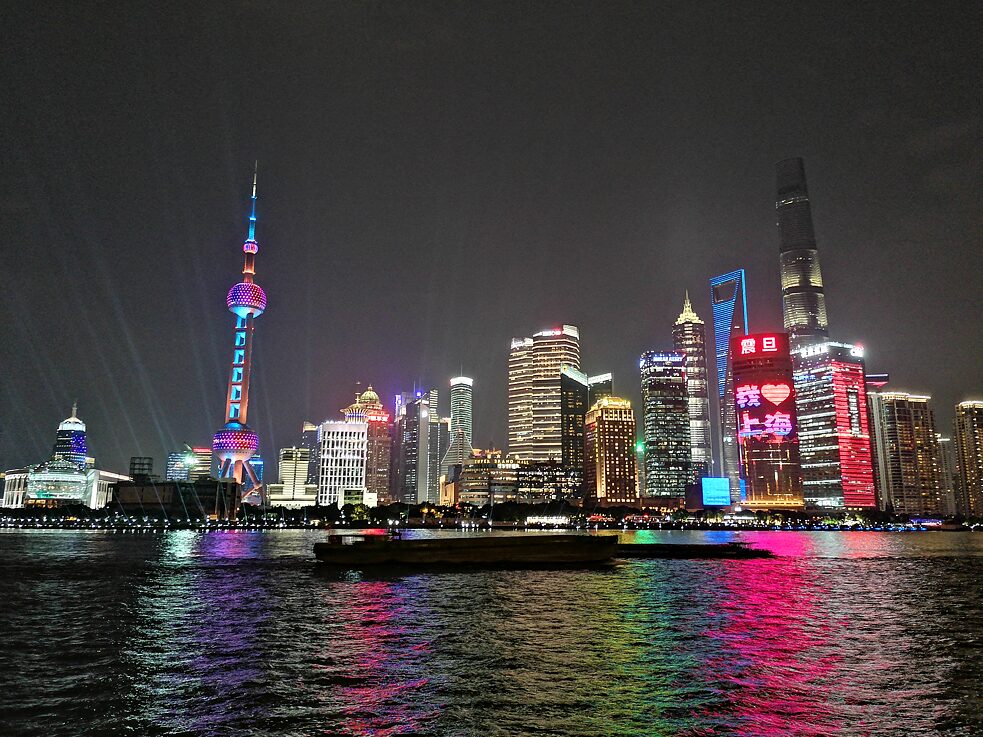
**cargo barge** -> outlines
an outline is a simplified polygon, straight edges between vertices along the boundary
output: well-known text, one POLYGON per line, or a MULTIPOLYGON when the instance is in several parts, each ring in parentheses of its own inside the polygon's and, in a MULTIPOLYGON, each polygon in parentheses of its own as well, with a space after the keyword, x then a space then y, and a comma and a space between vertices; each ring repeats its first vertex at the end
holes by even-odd
POLYGON ((576 566, 605 564, 613 560, 617 543, 617 535, 582 535, 572 534, 534 535, 492 535, 476 537, 443 537, 403 539, 394 535, 330 536, 328 542, 314 544, 314 554, 321 564, 356 567, 382 565, 447 566, 576 566))

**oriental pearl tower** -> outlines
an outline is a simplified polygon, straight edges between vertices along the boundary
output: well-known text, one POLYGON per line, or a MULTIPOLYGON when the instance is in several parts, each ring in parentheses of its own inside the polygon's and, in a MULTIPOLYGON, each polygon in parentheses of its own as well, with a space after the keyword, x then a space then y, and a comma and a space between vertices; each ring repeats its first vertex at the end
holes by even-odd
POLYGON ((229 289, 226 302, 228 309, 236 316, 233 337, 233 351, 228 383, 225 425, 215 433, 213 440, 213 454, 219 461, 219 480, 242 483, 247 475, 253 484, 250 495, 258 493, 262 500, 264 491, 250 460, 257 452, 259 443, 258 435, 247 426, 248 399, 254 319, 265 312, 267 301, 264 290, 254 282, 254 259, 259 247, 255 239, 256 211, 256 175, 254 171, 248 233, 242 249, 245 254, 242 280, 229 289))

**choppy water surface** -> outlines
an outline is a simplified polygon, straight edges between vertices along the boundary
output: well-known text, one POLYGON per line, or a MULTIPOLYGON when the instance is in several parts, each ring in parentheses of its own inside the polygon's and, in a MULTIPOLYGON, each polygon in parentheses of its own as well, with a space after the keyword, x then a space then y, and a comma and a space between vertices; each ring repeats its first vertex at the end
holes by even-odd
MULTIPOLYGON (((321 532, 127 534, 31 531, 0 533, 0 735, 586 735, 803 735, 982 735, 983 726, 983 535, 967 533, 745 533, 741 538, 780 554, 776 559, 743 561, 632 561, 605 571, 496 571, 376 576, 316 571, 310 551, 321 532)), ((638 533, 639 540, 719 541, 729 533, 638 533)))

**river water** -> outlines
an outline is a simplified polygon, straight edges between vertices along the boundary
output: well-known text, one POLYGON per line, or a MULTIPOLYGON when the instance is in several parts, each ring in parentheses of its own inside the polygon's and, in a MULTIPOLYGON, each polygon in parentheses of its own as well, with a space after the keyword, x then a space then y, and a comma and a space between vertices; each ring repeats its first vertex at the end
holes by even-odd
MULTIPOLYGON (((983 533, 743 532, 737 537, 778 553, 775 559, 740 561, 631 560, 607 570, 481 571, 371 575, 317 570, 310 547, 325 534, 303 531, 141 534, 11 530, 0 534, 0 734, 5 735, 584 735, 688 736, 983 735, 983 533)), ((735 533, 637 532, 637 541, 715 542, 733 538, 735 533)))

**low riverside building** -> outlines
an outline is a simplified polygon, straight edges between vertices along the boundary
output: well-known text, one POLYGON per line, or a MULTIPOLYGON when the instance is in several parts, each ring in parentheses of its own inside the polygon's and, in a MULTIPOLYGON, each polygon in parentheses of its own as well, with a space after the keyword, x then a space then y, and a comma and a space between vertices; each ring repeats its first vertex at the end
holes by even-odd
POLYGON ((108 506, 112 511, 132 516, 162 517, 195 520, 228 518, 233 516, 240 493, 239 484, 211 479, 200 479, 196 481, 135 482, 127 480, 115 483, 111 491, 111 498, 108 506))

